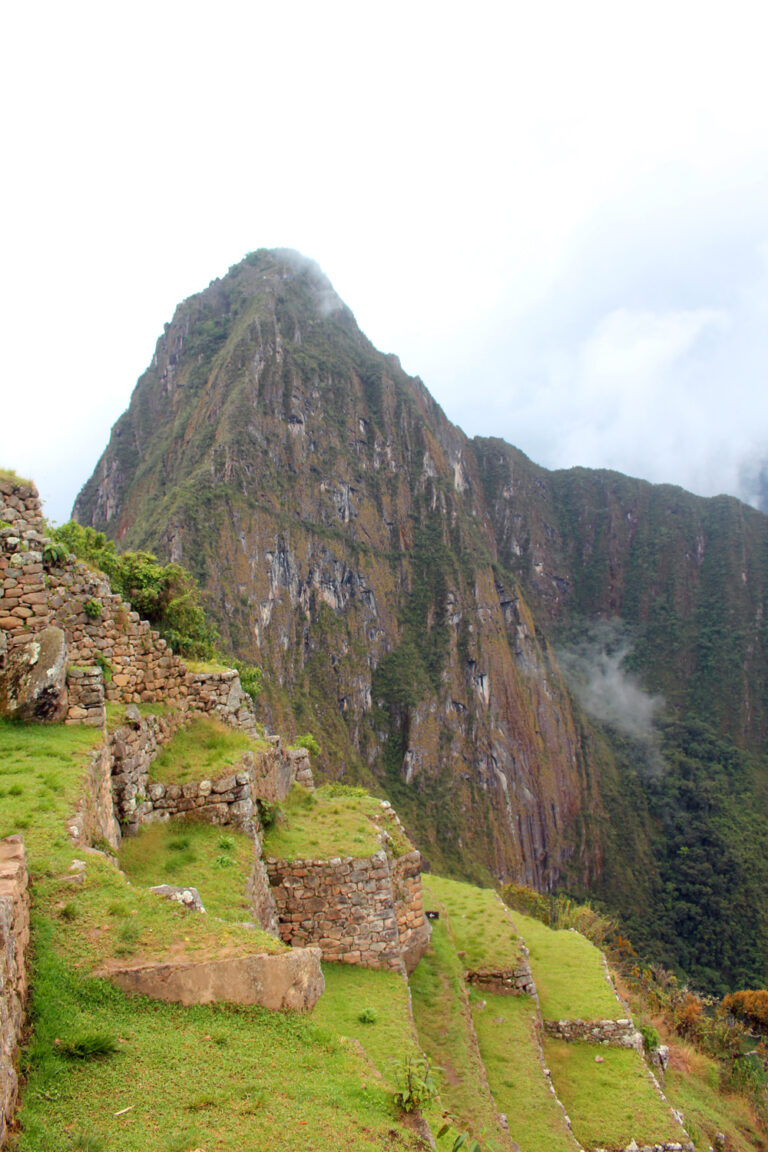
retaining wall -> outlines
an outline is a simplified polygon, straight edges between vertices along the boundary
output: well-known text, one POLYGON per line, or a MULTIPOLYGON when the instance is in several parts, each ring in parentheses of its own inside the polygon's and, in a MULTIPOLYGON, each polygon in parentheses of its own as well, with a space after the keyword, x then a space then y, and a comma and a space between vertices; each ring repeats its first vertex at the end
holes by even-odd
POLYGON ((642 1050, 643 1046, 642 1036, 636 1029, 631 1019, 607 1020, 592 1020, 571 1019, 555 1021, 544 1021, 545 1034, 567 1041, 581 1040, 598 1044, 605 1044, 642 1050))
POLYGON ((369 857, 287 861, 269 857, 266 866, 278 914, 281 938, 292 946, 319 945, 324 960, 345 962, 373 968, 386 968, 404 971, 406 958, 411 969, 426 949, 430 930, 421 910, 421 884, 414 884, 417 853, 409 853, 398 874, 384 849, 369 857), (405 939, 401 941, 399 923, 404 925, 405 939))
POLYGON ((18 1078, 16 1070, 16 1057, 24 1022, 24 1008, 27 990, 26 953, 29 940, 29 904, 27 866, 23 838, 19 836, 12 836, 0 841, 0 1146, 4 1142, 8 1126, 13 1116, 18 1094, 18 1078))

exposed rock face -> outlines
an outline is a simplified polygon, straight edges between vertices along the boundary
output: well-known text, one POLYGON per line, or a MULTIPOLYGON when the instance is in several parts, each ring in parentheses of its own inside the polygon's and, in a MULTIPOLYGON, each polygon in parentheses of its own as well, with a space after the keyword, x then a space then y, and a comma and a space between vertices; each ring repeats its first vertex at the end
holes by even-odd
POLYGON ((188 1005, 223 1001, 264 1007, 273 1010, 310 1010, 323 992, 324 986, 319 948, 302 948, 276 955, 258 954, 243 957, 197 962, 158 963, 112 970, 104 974, 125 991, 145 994, 151 998, 188 1005))
POLYGON ((406 376, 395 357, 376 353, 316 267, 291 252, 258 252, 179 307, 91 479, 76 501, 76 516, 130 547, 150 547, 189 566, 201 580, 220 629, 236 653, 263 666, 262 718, 284 732, 313 731, 323 747, 319 773, 379 784, 395 803, 417 845, 432 864, 551 888, 563 879, 588 887, 602 874, 609 844, 632 861, 632 873, 650 886, 649 819, 641 801, 615 807, 621 790, 610 744, 594 734, 564 681, 553 646, 594 618, 613 618, 632 628, 633 657, 649 688, 680 710, 705 707, 720 732, 751 749, 761 749, 768 729, 766 518, 730 499, 707 501, 605 472, 545 472, 499 439, 469 439, 449 422, 419 380, 406 376), (606 818, 608 804, 633 815, 625 836, 606 818))
POLYGON ((460 431, 450 425, 423 386, 370 346, 316 267, 290 254, 259 253, 179 309, 93 477, 77 501, 77 518, 99 526, 125 545, 146 546, 181 558, 206 585, 217 622, 235 651, 265 667, 264 718, 281 731, 313 730, 324 749, 319 769, 350 779, 379 776, 431 860, 480 860, 495 873, 548 887, 576 853, 586 873, 599 863, 599 850, 585 848, 583 828, 599 810, 598 792, 579 764, 580 735, 558 669, 517 587, 498 567, 472 447, 460 431), (161 459, 167 488, 134 487, 138 468, 148 478, 161 459))
POLYGON ((20 719, 26 722, 62 721, 67 713, 67 647, 64 632, 57 627, 46 627, 26 644, 17 646, 7 658, 5 670, 0 677, 0 714, 20 719))

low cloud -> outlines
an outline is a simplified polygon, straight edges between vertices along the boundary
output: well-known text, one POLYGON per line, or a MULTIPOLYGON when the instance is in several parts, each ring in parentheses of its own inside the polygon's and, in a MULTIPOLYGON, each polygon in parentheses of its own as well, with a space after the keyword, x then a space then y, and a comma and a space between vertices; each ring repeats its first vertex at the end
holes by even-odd
POLYGON ((558 651, 557 657, 566 680, 581 706, 588 715, 632 738, 655 746, 657 739, 656 720, 664 705, 663 696, 649 694, 642 686, 639 678, 626 668, 626 662, 631 652, 631 643, 625 631, 619 623, 606 621, 594 626, 585 638, 571 647, 558 651))

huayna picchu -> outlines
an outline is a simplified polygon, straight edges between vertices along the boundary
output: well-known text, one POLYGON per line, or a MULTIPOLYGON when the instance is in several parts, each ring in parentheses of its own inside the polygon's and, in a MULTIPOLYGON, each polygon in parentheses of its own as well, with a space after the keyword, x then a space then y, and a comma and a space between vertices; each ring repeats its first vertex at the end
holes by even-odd
POLYGON ((433 868, 483 882, 507 880, 598 899, 621 915, 643 952, 683 971, 713 993, 768 981, 768 851, 762 829, 768 812, 766 659, 768 518, 730 497, 707 499, 600 470, 545 471, 500 439, 468 438, 448 421, 419 379, 405 375, 396 357, 374 349, 317 266, 292 251, 262 249, 178 307, 73 512, 77 521, 105 532, 122 548, 146 548, 185 565, 199 580, 226 650, 264 669, 259 718, 290 737, 309 729, 323 748, 316 771, 324 779, 375 786, 395 804, 410 834, 433 868))

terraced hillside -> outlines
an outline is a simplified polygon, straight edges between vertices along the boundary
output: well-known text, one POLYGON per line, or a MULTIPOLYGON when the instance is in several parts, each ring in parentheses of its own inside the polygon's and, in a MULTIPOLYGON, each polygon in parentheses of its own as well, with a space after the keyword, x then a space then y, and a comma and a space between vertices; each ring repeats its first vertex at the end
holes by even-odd
MULTIPOLYGON (((19 1152, 192 1152, 248 1148, 373 1150, 418 1148, 433 1137, 439 1152, 451 1151, 462 1136, 477 1138, 483 1152, 537 1152, 686 1146, 688 1140, 635 1049, 564 1040, 544 1034, 551 1021, 621 1022, 627 1013, 608 981, 601 953, 575 932, 556 932, 505 907, 494 892, 431 875, 423 877, 426 907, 434 913, 432 945, 407 982, 400 972, 324 963, 325 991, 311 1014, 281 1013, 223 1003, 185 1007, 125 994, 96 972, 146 957, 230 955, 258 947, 280 952, 285 946, 248 921, 246 891, 253 850, 241 833, 186 821, 155 824, 122 844, 119 871, 109 852, 79 849, 76 861, 65 825, 83 786, 87 762, 101 735, 99 730, 0 723, 0 833, 24 831, 33 885, 32 1035, 21 1064, 25 1079, 14 1147, 19 1152), (407 1114, 395 1104, 408 1068, 425 1074, 427 1056, 437 1092, 423 1091, 421 1109, 407 1114), (147 892, 156 883, 195 884, 208 910, 203 916, 147 892), (526 994, 534 980, 540 998, 526 994)), ((328 795, 309 810, 300 792, 284 805, 268 842, 301 858, 309 846, 319 852, 371 849, 365 838, 378 822, 394 827, 384 808, 357 790, 328 795)), ((677 1078, 674 1088, 696 1094, 695 1077, 677 1078)))

